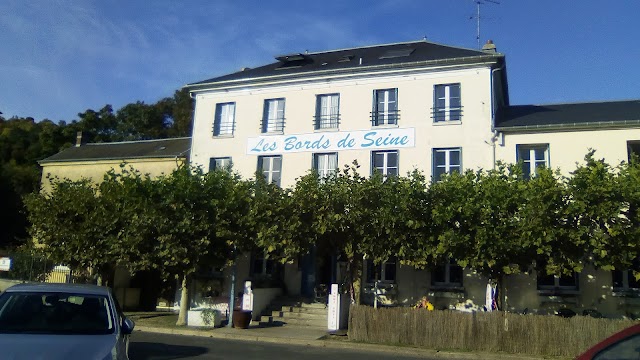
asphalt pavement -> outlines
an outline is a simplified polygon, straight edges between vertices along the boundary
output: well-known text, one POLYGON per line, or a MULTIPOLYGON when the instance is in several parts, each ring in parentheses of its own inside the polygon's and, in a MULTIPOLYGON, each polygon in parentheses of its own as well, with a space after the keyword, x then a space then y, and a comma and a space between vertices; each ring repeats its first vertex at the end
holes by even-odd
POLYGON ((270 343, 276 347, 275 352, 268 351, 264 354, 272 354, 268 357, 261 352, 251 352, 252 356, 242 357, 237 358, 256 359, 269 359, 273 357, 281 359, 288 359, 277 352, 277 346, 287 346, 291 348, 291 354, 296 355, 300 349, 305 349, 302 358, 309 359, 316 359, 311 355, 316 353, 323 354, 322 359, 326 359, 327 352, 339 354, 349 353, 348 359, 355 359, 359 356, 350 352, 362 353, 367 355, 370 360, 374 354, 376 359, 394 359, 404 356, 411 358, 417 357, 431 359, 494 359, 499 360, 532 359, 543 359, 538 357, 504 354, 464 353, 440 351, 408 347, 389 346, 385 345, 350 342, 343 337, 334 338, 338 335, 328 335, 326 330, 284 325, 285 326, 267 327, 253 326, 247 329, 239 329, 226 327, 211 329, 186 329, 156 328, 141 326, 137 326, 132 336, 131 359, 188 359, 192 358, 203 359, 216 359, 220 358, 233 359, 225 349, 225 357, 217 357, 220 352, 214 349, 230 342, 230 347, 247 348, 265 347, 270 343), (189 344, 195 341, 200 344, 213 342, 211 349, 199 345, 195 346, 176 343, 178 339, 189 344), (162 357, 171 353, 176 350, 179 357, 162 357), (151 351, 151 358, 139 351, 151 351), (180 355, 181 351, 186 351, 188 356, 180 355), (152 355, 160 348, 160 354, 152 355))

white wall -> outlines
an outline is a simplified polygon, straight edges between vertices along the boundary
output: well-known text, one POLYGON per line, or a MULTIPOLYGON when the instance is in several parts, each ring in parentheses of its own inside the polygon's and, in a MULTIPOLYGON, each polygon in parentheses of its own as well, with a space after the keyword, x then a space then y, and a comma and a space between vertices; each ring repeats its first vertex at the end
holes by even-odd
MULTIPOLYGON (((492 147, 485 142, 491 138, 490 71, 488 66, 463 70, 447 70, 440 72, 415 71, 411 73, 379 75, 345 80, 323 80, 290 85, 248 88, 197 93, 193 136, 192 163, 208 168, 210 157, 231 156, 236 171, 248 178, 253 176, 257 167, 257 156, 246 154, 247 139, 263 135, 260 127, 265 99, 286 98, 284 135, 314 133, 313 121, 317 94, 340 93, 340 132, 377 129, 381 127, 372 127, 370 117, 374 89, 398 88, 399 128, 415 128, 415 148, 399 150, 400 173, 404 174, 416 168, 423 170, 428 177, 431 173, 431 149, 439 147, 462 147, 462 164, 464 168, 492 167, 492 147), (461 97, 463 109, 462 122, 455 124, 434 124, 431 115, 433 104, 433 87, 437 84, 457 83, 461 83, 461 97), (236 102, 236 129, 233 137, 213 137, 212 132, 216 103, 236 102)), ((312 164, 312 152, 283 154, 282 186, 287 187, 295 184, 295 179, 305 174, 312 164)), ((367 150, 345 150, 338 153, 339 168, 357 159, 363 174, 369 174, 371 153, 367 150)))
POLYGON ((567 175, 576 168, 576 162, 584 165, 584 157, 590 149, 596 150, 595 159, 604 158, 610 165, 614 166, 628 159, 627 140, 640 140, 640 129, 606 129, 587 131, 555 132, 528 134, 504 134, 504 145, 496 147, 497 159, 510 163, 517 163, 516 152, 516 146, 527 144, 549 144, 549 157, 550 165, 553 169, 560 168, 563 174, 567 175))

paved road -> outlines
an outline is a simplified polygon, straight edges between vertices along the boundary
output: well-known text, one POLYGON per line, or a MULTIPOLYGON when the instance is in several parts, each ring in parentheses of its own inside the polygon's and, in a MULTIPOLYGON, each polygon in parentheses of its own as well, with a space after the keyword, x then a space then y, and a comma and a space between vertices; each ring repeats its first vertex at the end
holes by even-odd
MULTIPOLYGON (((340 359, 368 360, 375 359, 436 359, 422 356, 402 355, 391 352, 375 353, 354 349, 346 349, 299 345, 278 344, 188 336, 137 332, 132 335, 129 354, 131 360, 159 360, 182 359, 278 359, 286 360, 303 359, 317 360, 340 359)), ((452 356, 446 359, 455 360, 452 356)))

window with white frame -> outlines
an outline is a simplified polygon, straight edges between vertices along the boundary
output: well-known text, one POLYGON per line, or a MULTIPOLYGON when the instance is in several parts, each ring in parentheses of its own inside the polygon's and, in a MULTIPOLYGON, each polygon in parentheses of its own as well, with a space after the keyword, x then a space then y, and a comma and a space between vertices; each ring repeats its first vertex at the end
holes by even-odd
POLYGON ((613 291, 640 291, 640 283, 635 277, 633 270, 612 270, 613 291))
POLYGON ((433 172, 433 180, 438 181, 443 174, 450 174, 454 172, 461 173, 461 148, 441 148, 437 149, 433 149, 433 157, 432 161, 433 167, 432 174, 433 172))
POLYGON ((278 99, 268 99, 264 101, 264 105, 262 125, 262 132, 265 133, 279 132, 283 132, 284 128, 284 124, 285 98, 280 98, 278 99))
POLYGON ((327 177, 336 172, 338 167, 337 163, 338 153, 323 153, 321 154, 313 154, 313 167, 321 178, 327 177))
POLYGON ((209 171, 220 170, 230 170, 232 166, 232 164, 231 157, 216 157, 214 158, 210 158, 209 169, 209 171))
POLYGON ((322 95, 317 95, 316 103, 315 130, 323 129, 337 129, 339 124, 339 94, 324 94, 322 95))
POLYGON ((374 90, 373 100, 372 121, 372 126, 389 125, 397 125, 398 121, 397 93, 397 89, 384 89, 380 90, 374 90))
POLYGON ((640 141, 638 140, 630 140, 632 141, 627 141, 628 159, 629 162, 634 161, 640 160, 640 141))
POLYGON ((367 270, 366 283, 374 283, 375 281, 390 282, 396 282, 396 260, 394 256, 386 261, 379 264, 374 264, 373 260, 368 259, 366 262, 367 270))
POLYGON ((443 264, 439 266, 435 267, 431 273, 431 285, 437 287, 444 287, 457 288, 463 286, 463 269, 455 260, 451 259, 443 264))
POLYGON ((549 144, 539 144, 535 145, 516 145, 518 162, 522 164, 523 174, 524 178, 527 179, 536 175, 539 168, 544 167, 549 167, 549 144))
POLYGON ((547 274, 544 270, 538 271, 537 282, 537 286, 539 290, 578 290, 578 274, 575 272, 570 275, 564 275, 566 274, 559 275, 547 274))
POLYGON ((275 260, 268 258, 264 252, 256 251, 251 254, 251 275, 256 276, 267 276, 274 275, 276 271, 277 265, 275 260))
POLYGON ((278 155, 279 156, 262 156, 258 157, 258 170, 261 171, 267 182, 276 184, 276 185, 280 186, 281 176, 282 157, 278 155))
POLYGON ((220 103, 216 105, 215 116, 214 120, 213 133, 214 136, 233 135, 235 123, 235 103, 220 103))
POLYGON ((398 165, 399 167, 398 158, 398 151, 373 151, 372 154, 372 173, 377 170, 385 177, 390 176, 397 176, 399 172, 398 165))
POLYGON ((461 101, 461 88, 459 83, 453 84, 443 84, 435 85, 434 90, 434 99, 433 116, 434 122, 460 121, 462 112, 461 101))

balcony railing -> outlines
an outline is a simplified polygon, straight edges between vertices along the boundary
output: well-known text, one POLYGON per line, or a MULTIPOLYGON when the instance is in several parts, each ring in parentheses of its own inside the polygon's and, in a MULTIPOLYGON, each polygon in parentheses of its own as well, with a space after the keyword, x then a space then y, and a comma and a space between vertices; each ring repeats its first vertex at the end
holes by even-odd
POLYGON ((432 117, 435 123, 436 122, 458 121, 462 121, 463 107, 452 107, 448 108, 432 108, 432 117))
POLYGON ((235 122, 230 122, 225 123, 214 123, 213 130, 213 135, 216 136, 233 135, 235 126, 235 122))
POLYGON ((399 110, 392 110, 388 111, 377 111, 371 112, 371 120, 372 126, 391 125, 398 125, 399 117, 400 117, 399 110))
POLYGON ((261 132, 264 133, 283 132, 284 130, 285 122, 285 118, 283 117, 284 118, 266 119, 261 119, 261 132))
POLYGON ((327 129, 336 129, 339 127, 340 119, 340 114, 333 114, 329 115, 318 115, 314 116, 314 127, 316 130, 327 129))

